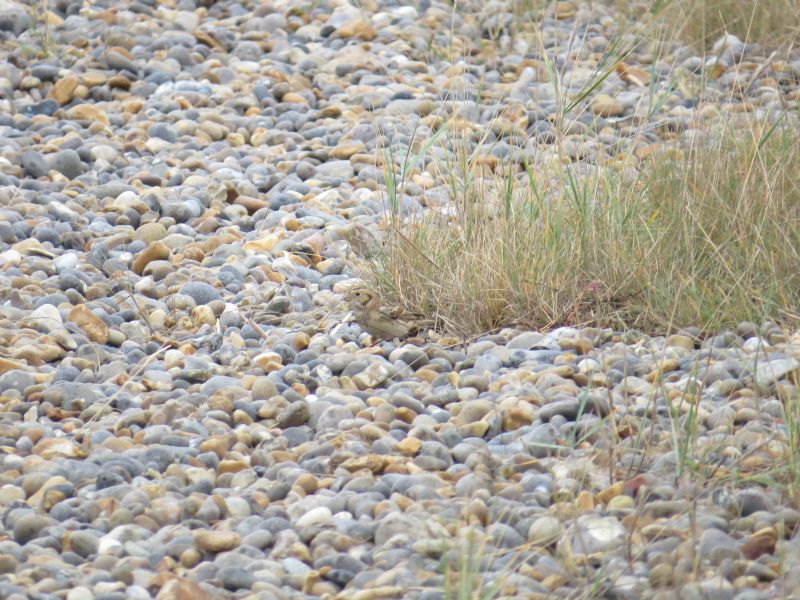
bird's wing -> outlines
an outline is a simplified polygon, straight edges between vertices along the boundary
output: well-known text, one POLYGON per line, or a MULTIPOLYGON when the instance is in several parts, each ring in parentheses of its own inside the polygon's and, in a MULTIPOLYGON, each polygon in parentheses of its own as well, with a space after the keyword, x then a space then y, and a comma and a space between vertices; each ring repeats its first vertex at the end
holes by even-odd
POLYGON ((380 311, 382 315, 389 319, 403 322, 409 325, 412 331, 417 331, 435 327, 435 320, 427 317, 419 313, 413 313, 405 310, 399 307, 382 307, 380 311))

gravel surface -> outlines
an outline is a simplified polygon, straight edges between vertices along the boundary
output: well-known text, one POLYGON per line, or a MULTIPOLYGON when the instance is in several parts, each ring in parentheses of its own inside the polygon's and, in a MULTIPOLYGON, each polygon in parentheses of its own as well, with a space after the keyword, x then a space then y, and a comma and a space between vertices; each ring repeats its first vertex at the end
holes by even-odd
MULTIPOLYGON (((46 16, 19 2, 0 1, 0 598, 11 600, 280 599, 444 599, 450 572, 474 573, 476 585, 499 584, 499 598, 788 599, 800 589, 800 513, 797 501, 779 481, 792 431, 783 402, 798 402, 800 335, 767 323, 748 323, 706 339, 691 329, 666 337, 598 329, 504 330, 464 343, 435 336, 375 344, 347 315, 341 298, 356 275, 362 243, 380 243, 386 199, 382 148, 427 138, 448 121, 471 122, 475 155, 486 160, 539 163, 552 157, 557 99, 547 75, 542 47, 554 59, 568 93, 585 85, 620 24, 609 7, 561 2, 549 5, 541 25, 542 45, 515 32, 522 17, 505 2, 459 3, 457 12, 446 2, 318 1, 51 1, 46 16)), ((617 159, 635 165, 654 150, 710 131, 721 114, 773 120, 798 109, 800 56, 777 61, 766 48, 721 38, 710 62, 685 45, 666 44, 656 66, 646 44, 607 79, 573 124, 562 149, 590 170, 617 159), (643 134, 651 89, 663 94, 664 105, 643 134)), ((421 166, 398 199, 404 216, 446 203, 449 187, 421 166)), ((431 150, 445 162, 454 152, 442 143, 431 150)))

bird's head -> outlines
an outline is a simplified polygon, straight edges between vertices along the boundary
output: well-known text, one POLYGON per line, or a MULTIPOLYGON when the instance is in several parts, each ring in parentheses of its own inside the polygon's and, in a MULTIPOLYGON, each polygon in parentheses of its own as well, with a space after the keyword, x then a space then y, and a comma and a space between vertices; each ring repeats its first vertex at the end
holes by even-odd
POLYGON ((361 286, 354 286, 345 294, 345 300, 354 308, 364 308, 376 299, 376 295, 371 291, 361 286))

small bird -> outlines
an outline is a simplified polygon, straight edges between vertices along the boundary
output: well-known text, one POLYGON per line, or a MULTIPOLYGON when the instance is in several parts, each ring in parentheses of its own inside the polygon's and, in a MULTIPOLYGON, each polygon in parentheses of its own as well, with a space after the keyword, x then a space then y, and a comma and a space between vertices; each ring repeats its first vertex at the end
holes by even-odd
POLYGON ((350 288, 344 299, 350 304, 356 322, 371 335, 386 340, 405 337, 418 331, 423 322, 421 315, 410 313, 398 308, 390 308, 383 306, 377 294, 370 290, 360 286, 350 288))

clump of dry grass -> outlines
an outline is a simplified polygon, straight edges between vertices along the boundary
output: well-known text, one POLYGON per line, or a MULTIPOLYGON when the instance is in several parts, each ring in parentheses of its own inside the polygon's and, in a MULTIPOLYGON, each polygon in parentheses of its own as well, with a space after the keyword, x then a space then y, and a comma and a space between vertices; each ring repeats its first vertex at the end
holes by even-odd
MULTIPOLYGON (((647 4, 651 12, 664 22, 675 36, 704 50, 710 50, 712 44, 721 36, 727 33, 737 35, 740 39, 775 47, 791 42, 800 36, 800 0, 695 0, 657 0, 647 4)), ((617 4, 629 5, 628 0, 623 0, 617 4)))
MULTIPOLYGON (((409 222, 392 217, 388 243, 373 264, 376 284, 415 310, 437 315, 456 332, 466 335, 509 324, 539 327, 567 324, 660 330, 689 325, 717 329, 743 321, 769 318, 784 322, 798 319, 800 300, 800 186, 795 174, 800 170, 800 135, 795 126, 757 124, 738 129, 729 124, 689 146, 653 156, 634 174, 609 167, 596 167, 582 173, 580 164, 565 164, 557 158, 520 169, 513 163, 491 169, 467 153, 452 152, 455 159, 434 175, 450 183, 450 202, 409 222)), ((425 168, 435 172, 434 162, 425 168)))
POLYGON ((659 278, 648 280, 647 311, 662 321, 669 312, 680 323, 699 323, 716 327, 732 325, 739 321, 771 318, 782 321, 796 320, 800 298, 800 216, 793 208, 800 199, 800 186, 794 174, 800 166, 799 135, 795 125, 781 129, 758 124, 743 131, 725 127, 709 140, 693 145, 683 157, 656 161, 645 171, 642 192, 652 216, 642 222, 643 230, 651 236, 660 250, 655 271, 659 278), (662 280, 670 283, 665 288, 657 284, 662 280))
MULTIPOLYGON (((639 24, 650 22, 664 28, 668 33, 668 38, 692 45, 701 51, 710 51, 715 41, 725 34, 732 34, 747 42, 754 42, 773 48, 782 47, 793 43, 800 38, 800 0, 614 0, 614 11, 639 24)), ((515 16, 514 26, 516 31, 524 31, 531 22, 539 20, 542 16, 570 12, 565 6, 572 0, 514 0, 512 5, 515 16)), ((581 6, 581 1, 573 1, 572 5, 581 6)), ((466 10, 462 2, 458 10, 466 10)))
MULTIPOLYGON (((800 199, 800 192, 794 176, 800 166, 798 114, 787 113, 777 121, 746 121, 746 115, 720 116, 713 131, 707 122, 689 124, 704 135, 683 143, 671 141, 641 164, 629 157, 619 161, 584 155, 580 160, 568 149, 570 125, 585 116, 590 100, 633 54, 652 44, 652 73, 640 69, 642 86, 650 82, 642 133, 659 126, 658 115, 675 87, 688 86, 684 93, 702 95, 706 74, 694 81, 701 87, 693 91, 680 72, 662 90, 656 83, 655 64, 661 60, 659 20, 644 19, 612 40, 581 89, 569 93, 568 75, 559 71, 540 38, 543 71, 552 84, 557 105, 552 126, 556 141, 532 154, 530 146, 510 149, 519 157, 499 159, 492 155, 492 142, 517 125, 513 110, 481 129, 453 114, 441 129, 406 152, 389 148, 385 154, 390 239, 372 262, 375 285, 411 310, 436 316, 455 333, 472 334, 510 324, 541 328, 566 323, 661 331, 689 325, 715 329, 747 320, 797 321, 800 310, 800 219, 792 208, 800 199), (397 204, 405 182, 414 177, 448 187, 449 199, 416 218, 401 220, 397 204)), ((663 0, 648 4, 651 16, 668 18, 698 5, 686 0, 663 0)), ((747 32, 727 29, 750 41, 761 6, 753 4, 747 32)), ((708 27, 709 40, 725 32, 708 27)), ((734 22, 719 10, 726 27, 734 22)))

